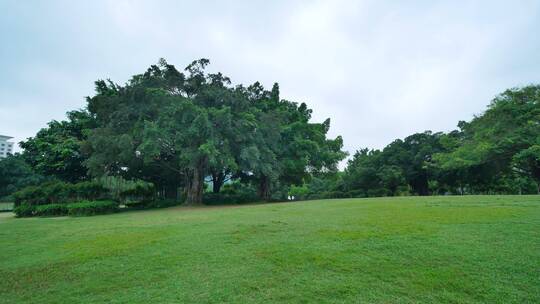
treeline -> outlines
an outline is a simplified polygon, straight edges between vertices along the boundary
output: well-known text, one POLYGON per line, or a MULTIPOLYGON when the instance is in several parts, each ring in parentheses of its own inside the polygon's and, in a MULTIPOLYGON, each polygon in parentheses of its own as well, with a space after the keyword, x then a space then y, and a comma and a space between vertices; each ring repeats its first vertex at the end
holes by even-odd
POLYGON ((182 72, 163 60, 149 68, 145 73, 134 76, 123 86, 107 81, 96 81, 96 96, 88 97, 86 109, 69 112, 67 121, 53 121, 33 137, 21 143, 24 153, 10 162, 24 161, 33 171, 42 176, 34 179, 58 179, 72 184, 105 176, 117 176, 127 180, 140 180, 153 183, 158 199, 178 199, 190 204, 202 204, 205 190, 210 183, 212 192, 220 193, 225 183, 242 183, 244 187, 230 186, 228 190, 239 189, 245 193, 255 192, 260 200, 285 199, 290 185, 301 184, 318 172, 337 172, 337 163, 348 155, 341 150, 343 145, 341 137, 327 139, 330 120, 319 123, 310 122, 312 110, 303 104, 280 99, 278 83, 268 91, 258 82, 248 86, 232 86, 230 79, 220 73, 213 74, 204 72, 209 60, 202 59, 193 62, 182 72))
POLYGON ((20 143, 24 153, 0 161, 0 197, 13 196, 14 192, 28 186, 57 181, 75 184, 112 177, 128 181, 140 181, 152 186, 153 199, 183 202, 190 204, 247 202, 257 200, 273 200, 323 198, 417 195, 476 194, 517 194, 540 193, 540 86, 534 85, 505 91, 494 99, 484 113, 467 122, 458 122, 458 129, 448 133, 425 131, 394 141, 381 150, 360 149, 349 159, 345 170, 339 171, 336 165, 348 155, 342 149, 342 138, 329 139, 330 119, 320 123, 310 122, 312 110, 305 105, 281 99, 277 83, 268 91, 257 82, 249 86, 231 85, 230 79, 220 73, 212 74, 205 71, 208 59, 195 61, 182 71, 162 60, 142 74, 133 76, 124 86, 108 81, 96 81, 96 95, 87 98, 87 108, 69 112, 65 121, 52 121, 32 138, 20 143))
POLYGON ((341 197, 362 197, 408 195, 485 194, 540 194, 540 86, 532 85, 521 88, 507 90, 494 99, 483 114, 475 117, 470 122, 460 121, 457 130, 447 133, 428 131, 411 135, 394 141, 381 150, 362 149, 356 152, 348 162, 347 167, 344 171, 314 179, 301 187, 293 187, 293 194, 300 198, 341 197))

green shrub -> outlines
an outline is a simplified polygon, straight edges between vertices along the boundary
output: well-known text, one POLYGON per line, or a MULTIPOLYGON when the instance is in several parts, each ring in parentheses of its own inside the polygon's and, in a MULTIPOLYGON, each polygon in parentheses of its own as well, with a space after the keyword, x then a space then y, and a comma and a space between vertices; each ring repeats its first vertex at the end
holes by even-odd
POLYGON ((109 190, 103 186, 100 181, 86 181, 75 184, 67 183, 59 181, 50 181, 37 186, 29 186, 13 194, 12 197, 16 206, 25 203, 31 205, 38 205, 61 204, 70 203, 82 200, 99 200, 108 199, 112 197, 109 190))
POLYGON ((306 199, 307 196, 308 198, 309 193, 309 189, 307 186, 307 185, 298 186, 292 185, 289 190, 288 192, 288 196, 290 196, 294 197, 295 200, 302 200, 306 199))
POLYGON ((37 186, 29 186, 17 192, 12 195, 16 207, 24 203, 31 205, 43 205, 69 202, 71 198, 73 198, 75 193, 72 188, 72 184, 65 183, 60 181, 53 181, 51 182, 47 182, 37 186))
POLYGON ((67 205, 68 215, 75 216, 86 216, 116 212, 118 209, 118 203, 114 201, 81 201, 76 203, 72 203, 67 205))
POLYGON ((45 194, 39 191, 43 190, 38 186, 28 186, 12 194, 13 200, 16 207, 20 206, 24 204, 31 205, 35 205, 41 203, 45 194))
POLYGON ((34 217, 35 216, 60 216, 65 215, 69 212, 68 211, 67 205, 63 204, 50 204, 46 205, 40 205, 35 207, 34 217))
POLYGON ((35 207, 28 204, 21 204, 17 206, 13 209, 13 210, 17 218, 18 217, 29 217, 33 216, 35 211, 35 207))

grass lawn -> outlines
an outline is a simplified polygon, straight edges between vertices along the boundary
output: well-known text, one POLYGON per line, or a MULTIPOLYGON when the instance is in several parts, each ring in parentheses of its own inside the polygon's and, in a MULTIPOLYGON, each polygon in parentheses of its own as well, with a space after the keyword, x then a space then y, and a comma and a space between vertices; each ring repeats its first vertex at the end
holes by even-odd
POLYGON ((270 302, 303 303, 540 303, 540 196, 467 196, 463 197, 419 197, 329 200, 244 206, 239 207, 175 208, 80 218, 41 218, 15 219, 8 213, 0 213, 0 303, 266 303, 270 302))

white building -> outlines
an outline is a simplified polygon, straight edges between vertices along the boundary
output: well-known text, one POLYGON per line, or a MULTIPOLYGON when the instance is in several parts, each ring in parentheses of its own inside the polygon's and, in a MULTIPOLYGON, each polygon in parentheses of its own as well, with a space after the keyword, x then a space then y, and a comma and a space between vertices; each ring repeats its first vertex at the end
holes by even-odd
POLYGON ((0 158, 4 158, 7 157, 8 153, 10 154, 13 153, 13 144, 12 142, 8 142, 9 139, 12 139, 12 137, 3 135, 0 135, 0 158))

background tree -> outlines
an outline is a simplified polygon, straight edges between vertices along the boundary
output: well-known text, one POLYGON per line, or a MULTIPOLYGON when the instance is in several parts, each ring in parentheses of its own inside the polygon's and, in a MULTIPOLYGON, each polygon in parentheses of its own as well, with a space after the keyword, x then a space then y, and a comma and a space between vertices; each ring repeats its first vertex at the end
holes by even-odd
POLYGON ((3 198, 25 187, 39 184, 47 179, 43 176, 36 173, 29 164, 26 163, 21 154, 15 154, 0 160, 0 198, 3 198))
POLYGON ((413 194, 426 195, 430 194, 430 182, 436 178, 436 173, 431 164, 433 154, 444 151, 440 140, 442 133, 433 134, 430 130, 422 133, 417 133, 407 137, 403 140, 399 139, 391 143, 381 151, 364 149, 357 152, 348 165, 345 178, 347 182, 349 191, 359 191, 362 196, 396 195, 401 192, 407 192, 409 188, 413 194))
POLYGON ((248 172, 253 174, 249 177, 257 184, 259 197, 264 200, 277 199, 285 199, 289 185, 301 185, 314 174, 321 172, 336 171, 338 162, 347 156, 342 150, 343 142, 341 136, 334 139, 328 139, 327 135, 330 125, 329 119, 321 123, 314 123, 310 122, 312 110, 303 103, 299 104, 285 100, 280 99, 279 86, 275 83, 271 91, 266 91, 258 82, 248 87, 246 94, 255 107, 258 126, 253 139, 256 144, 243 156, 247 163, 248 172))
POLYGON ((443 170, 463 172, 468 193, 510 193, 515 191, 511 181, 515 178, 515 168, 524 167, 525 169, 518 172, 522 178, 533 178, 534 164, 534 145, 538 144, 540 136, 540 86, 536 85, 526 86, 526 87, 507 90, 494 99, 483 114, 474 118, 470 123, 461 122, 459 126, 462 133, 458 146, 453 150, 436 156, 437 165, 443 170), (524 152, 530 148, 530 152, 524 152))
POLYGON ((96 126, 96 122, 92 116, 85 110, 72 111, 67 113, 67 120, 63 121, 52 121, 48 123, 48 127, 40 130, 36 135, 20 143, 20 147, 24 149, 23 158, 36 172, 46 176, 51 176, 65 181, 74 182, 87 179, 87 171, 83 164, 87 157, 82 152, 82 143, 86 140, 89 130, 96 126))
POLYGON ((516 170, 518 174, 530 177, 536 182, 537 188, 537 193, 540 194, 540 145, 534 145, 517 153, 513 157, 513 165, 516 170))

